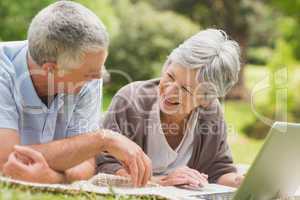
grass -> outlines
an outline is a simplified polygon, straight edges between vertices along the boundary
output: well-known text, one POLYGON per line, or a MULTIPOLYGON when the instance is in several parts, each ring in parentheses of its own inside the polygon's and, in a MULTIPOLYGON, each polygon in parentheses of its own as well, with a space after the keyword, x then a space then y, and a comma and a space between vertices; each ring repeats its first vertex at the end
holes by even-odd
POLYGON ((262 140, 256 140, 246 137, 241 128, 246 124, 251 121, 254 116, 250 108, 249 103, 245 102, 239 102, 235 101, 235 102, 230 101, 225 103, 225 117, 227 122, 228 130, 228 141, 231 148, 234 160, 236 163, 251 164, 259 150, 263 142, 262 140))
POLYGON ((116 199, 121 200, 158 200, 157 198, 149 196, 142 197, 126 196, 121 196, 113 194, 104 196, 105 195, 97 195, 93 193, 79 192, 70 192, 67 194, 59 192, 50 192, 40 191, 32 189, 22 186, 11 185, 2 183, 0 183, 0 200, 105 200, 112 200, 116 199))

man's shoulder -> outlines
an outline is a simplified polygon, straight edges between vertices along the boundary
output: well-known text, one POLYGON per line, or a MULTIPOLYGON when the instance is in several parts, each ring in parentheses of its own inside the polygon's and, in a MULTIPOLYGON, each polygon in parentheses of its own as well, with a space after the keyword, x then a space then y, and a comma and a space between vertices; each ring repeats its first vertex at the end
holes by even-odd
POLYGON ((6 42, 0 42, 0 55, 5 56, 10 59, 12 60, 27 44, 27 41, 10 41, 6 42))
POLYGON ((0 42, 0 69, 1 75, 8 75, 12 73, 14 73, 14 69, 13 62, 16 57, 27 44, 27 41, 13 41, 9 42, 0 42))

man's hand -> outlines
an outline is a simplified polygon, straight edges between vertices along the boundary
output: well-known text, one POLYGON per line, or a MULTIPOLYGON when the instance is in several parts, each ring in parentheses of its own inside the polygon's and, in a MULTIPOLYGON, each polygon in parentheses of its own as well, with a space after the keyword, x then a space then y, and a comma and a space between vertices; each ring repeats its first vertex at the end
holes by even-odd
POLYGON ((41 153, 32 149, 28 147, 24 147, 16 146, 15 151, 10 154, 8 160, 3 167, 3 171, 4 175, 8 176, 14 179, 26 181, 30 182, 47 183, 55 183, 64 182, 64 177, 60 174, 51 169, 48 165, 45 159, 41 153))
POLYGON ((104 151, 106 151, 124 163, 126 169, 130 175, 133 183, 135 187, 139 187, 143 186, 147 184, 148 180, 150 180, 152 175, 152 165, 151 161, 148 157, 139 146, 132 141, 126 137, 122 135, 109 130, 107 130, 104 137, 106 142, 105 143, 104 151))
POLYGON ((130 177, 130 176, 127 171, 128 170, 126 170, 123 168, 119 169, 118 171, 116 171, 115 175, 120 176, 126 177, 130 177))
POLYGON ((189 185, 195 187, 202 187, 209 183, 207 182, 208 177, 207 175, 199 172, 198 171, 185 166, 183 167, 178 168, 166 176, 165 176, 160 179, 159 184, 165 186, 187 185, 189 185))
POLYGON ((65 171, 65 175, 67 180, 67 182, 71 183, 75 181, 83 180, 87 180, 93 176, 96 172, 96 163, 94 158, 91 159, 86 161, 72 168, 65 171))
POLYGON ((0 139, 1 143, 0 152, 0 173, 2 170, 3 166, 7 161, 10 154, 10 153, 14 151, 14 146, 20 143, 19 135, 17 132, 17 131, 10 129, 4 129, 0 128, 0 139))

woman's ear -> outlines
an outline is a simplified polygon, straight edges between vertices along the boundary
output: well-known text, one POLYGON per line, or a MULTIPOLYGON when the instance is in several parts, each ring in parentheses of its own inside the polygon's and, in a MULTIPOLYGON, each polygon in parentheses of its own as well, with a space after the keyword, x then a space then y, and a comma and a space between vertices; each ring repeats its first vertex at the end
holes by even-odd
POLYGON ((56 69, 57 71, 57 64, 53 62, 47 62, 43 64, 42 67, 43 69, 49 73, 53 73, 56 69))

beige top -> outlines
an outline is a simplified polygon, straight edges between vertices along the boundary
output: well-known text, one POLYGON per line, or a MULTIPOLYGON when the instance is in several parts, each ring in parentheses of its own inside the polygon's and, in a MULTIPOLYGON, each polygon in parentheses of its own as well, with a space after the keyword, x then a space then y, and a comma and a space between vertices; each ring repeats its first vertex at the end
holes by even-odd
MULTIPOLYGON (((165 146, 162 142, 159 146, 160 151, 156 151, 157 145, 154 146, 152 141, 163 139, 156 139, 151 136, 153 133, 153 124, 155 128, 161 126, 159 121, 153 123, 153 119, 157 118, 158 110, 153 108, 158 100, 158 89, 159 79, 154 80, 142 81, 134 82, 120 89, 114 97, 103 122, 103 127, 121 133, 129 138, 139 145, 144 151, 154 162, 154 169, 160 171, 167 171, 171 165, 170 165, 174 158, 170 159, 165 156, 165 146), (157 163, 159 160, 163 160, 162 170, 157 163)), ((186 157, 181 156, 181 159, 175 158, 176 167, 181 164, 197 170, 202 173, 208 174, 210 183, 215 183, 221 175, 232 172, 236 172, 236 168, 233 166, 233 162, 230 150, 227 142, 226 125, 223 116, 222 110, 218 101, 217 101, 207 109, 199 108, 197 116, 193 119, 195 123, 195 128, 191 132, 193 136, 192 144, 188 144, 189 137, 184 139, 179 149, 184 146, 192 148, 192 153, 190 157, 187 153, 186 157), (183 145, 186 141, 187 145, 183 145), (185 159, 189 161, 186 163, 185 159)), ((123 166, 113 157, 102 154, 97 159, 98 171, 105 173, 114 173, 123 166)), ((184 152, 190 152, 187 148, 184 152)))
MULTIPOLYGON (((187 128, 185 130, 184 135, 178 147, 174 151, 169 144, 162 129, 160 117, 160 113, 159 102, 157 101, 153 105, 153 110, 154 110, 153 114, 150 118, 149 122, 151 127, 153 127, 153 131, 149 132, 148 136, 147 145, 147 154, 152 161, 153 173, 155 175, 162 175, 167 174, 172 171, 178 167, 182 166, 186 166, 191 157, 193 149, 194 132, 196 121, 192 120, 194 116, 191 116, 187 124, 187 128)), ((195 113, 191 114, 194 115, 195 113)))

